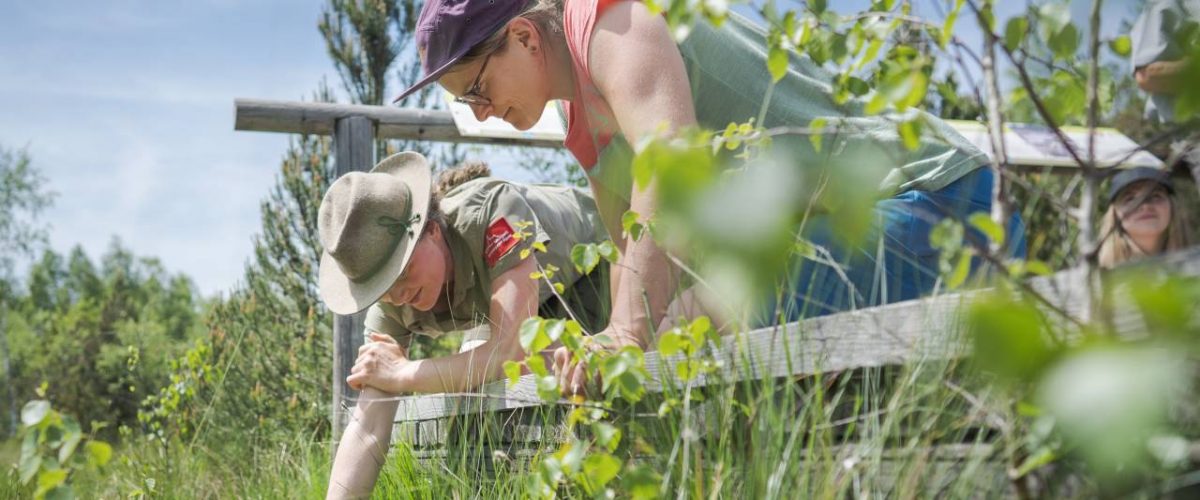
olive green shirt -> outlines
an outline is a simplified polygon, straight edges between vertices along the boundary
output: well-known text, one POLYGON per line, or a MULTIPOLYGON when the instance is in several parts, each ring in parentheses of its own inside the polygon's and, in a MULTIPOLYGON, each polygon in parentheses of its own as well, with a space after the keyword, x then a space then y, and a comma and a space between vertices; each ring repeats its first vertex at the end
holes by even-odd
MULTIPOLYGON (((413 333, 436 337, 448 332, 466 330, 488 324, 491 300, 491 284, 494 279, 519 264, 522 251, 539 241, 546 246, 547 253, 532 251, 541 267, 556 266, 552 280, 570 288, 580 277, 570 259, 571 250, 578 243, 599 242, 606 239, 593 199, 582 190, 568 186, 514 183, 486 177, 465 182, 446 193, 439 205, 447 220, 445 235, 453 263, 453 281, 449 291, 449 311, 439 313, 420 311, 408 306, 395 306, 378 302, 369 308, 365 321, 366 330, 388 334, 401 341, 413 333)), ((539 304, 553 297, 551 286, 539 279, 539 304)))

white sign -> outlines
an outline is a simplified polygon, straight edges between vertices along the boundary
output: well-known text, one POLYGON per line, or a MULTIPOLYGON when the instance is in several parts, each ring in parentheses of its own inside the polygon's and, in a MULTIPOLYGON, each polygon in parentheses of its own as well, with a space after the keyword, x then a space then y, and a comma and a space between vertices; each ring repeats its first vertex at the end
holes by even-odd
MULTIPOLYGON (((1015 165, 1061 167, 1075 167, 1077 163, 1050 128, 1042 125, 1022 124, 1006 124, 1004 139, 1010 163, 1015 165)), ((1115 129, 1107 128, 1098 128, 1095 135, 1097 160, 1100 167, 1113 167, 1118 162, 1123 162, 1118 166, 1128 168, 1140 166, 1163 168, 1163 162, 1149 152, 1136 150, 1140 147, 1132 140, 1115 129)), ((946 120, 951 126, 991 157, 993 150, 986 126, 977 122, 953 120, 946 120)), ((1088 129, 1080 127, 1061 127, 1064 133, 1082 158, 1087 158, 1088 129)))
POLYGON ((456 126, 460 134, 464 136, 479 137, 561 141, 565 139, 565 130, 564 121, 557 105, 549 103, 538 122, 528 130, 522 131, 516 129, 505 121, 495 117, 491 117, 484 121, 477 120, 470 106, 455 102, 452 95, 444 91, 443 96, 449 108, 456 126))

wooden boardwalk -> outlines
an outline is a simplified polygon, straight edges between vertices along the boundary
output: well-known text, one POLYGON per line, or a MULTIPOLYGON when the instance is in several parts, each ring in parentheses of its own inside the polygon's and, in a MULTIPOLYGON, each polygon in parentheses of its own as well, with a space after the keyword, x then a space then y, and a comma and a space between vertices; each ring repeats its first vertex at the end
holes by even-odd
MULTIPOLYGON (((723 362, 720 373, 691 381, 694 388, 717 382, 796 376, 960 358, 970 349, 957 333, 962 319, 959 310, 984 290, 972 290, 821 317, 724 337, 716 357, 723 362)), ((520 423, 520 410, 548 406, 537 396, 533 375, 526 375, 510 388, 505 380, 486 384, 477 394, 437 394, 402 398, 396 416, 394 439, 406 441, 419 449, 444 445, 446 433, 452 417, 491 412, 514 416, 514 425, 525 425, 531 431, 530 422, 520 423)), ((1053 307, 1078 318, 1087 310, 1082 267, 1028 280, 1028 286, 1049 300, 1046 308, 1053 307)), ((1194 249, 1137 265, 1149 271, 1188 276, 1200 276, 1200 249, 1194 249)), ((681 354, 664 358, 651 351, 646 356, 648 393, 662 392, 673 377, 676 364, 686 360, 681 354)), ((1146 328, 1140 315, 1117 290, 1114 295, 1117 306, 1113 317, 1114 329, 1125 338, 1138 338, 1146 328)), ((533 436, 554 434, 538 427, 533 436)))

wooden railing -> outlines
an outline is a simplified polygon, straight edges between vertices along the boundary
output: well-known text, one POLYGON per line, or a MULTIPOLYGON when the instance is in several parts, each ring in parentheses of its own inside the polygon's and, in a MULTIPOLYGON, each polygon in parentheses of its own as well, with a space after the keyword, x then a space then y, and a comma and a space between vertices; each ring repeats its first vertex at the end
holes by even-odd
MULTIPOLYGON (((725 337, 715 357, 722 362, 720 371, 712 376, 695 379, 690 383, 696 388, 717 380, 723 382, 818 374, 963 357, 970 350, 959 333, 962 307, 986 289, 944 294, 922 299, 831 315, 725 337)), ((477 394, 437 394, 402 398, 396 416, 396 429, 392 439, 405 441, 418 450, 432 448, 445 443, 448 420, 467 415, 548 406, 539 398, 532 375, 526 375, 510 388, 505 380, 484 385, 477 394)), ((1082 267, 1027 281, 1026 286, 1048 300, 1044 305, 1078 318, 1087 308, 1082 267)), ((1160 272, 1183 276, 1200 276, 1200 247, 1137 264, 1148 272, 1160 272)), ((1126 338, 1136 338, 1146 329, 1142 318, 1121 290, 1113 292, 1116 305, 1112 322, 1117 333, 1126 338)), ((676 364, 686 360, 681 354, 663 358, 652 352, 646 354, 646 368, 650 375, 647 392, 661 392, 674 376, 676 364)), ((551 438, 556 431, 538 427, 534 441, 551 438)))

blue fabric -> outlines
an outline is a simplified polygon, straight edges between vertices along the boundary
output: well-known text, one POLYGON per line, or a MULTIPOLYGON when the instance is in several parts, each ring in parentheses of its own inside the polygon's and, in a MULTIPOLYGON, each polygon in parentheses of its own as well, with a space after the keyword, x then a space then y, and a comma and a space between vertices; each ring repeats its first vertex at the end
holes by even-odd
MULTIPOLYGON (((810 220, 809 241, 828 250, 834 262, 842 263, 841 272, 826 264, 799 257, 791 265, 789 285, 783 297, 773 300, 767 325, 778 319, 786 321, 917 298, 931 292, 939 276, 938 251, 930 245, 929 236, 933 227, 948 215, 962 221, 975 212, 990 213, 994 174, 987 168, 979 168, 935 192, 910 190, 876 203, 874 210, 876 223, 863 244, 850 249, 840 244, 826 217, 810 220), (773 305, 782 304, 782 311, 773 305)), ((1011 258, 1025 258, 1025 229, 1019 215, 1014 212, 1007 229, 1011 258)), ((969 229, 963 238, 983 242, 987 240, 984 234, 969 229)), ((981 264, 976 257, 972 263, 973 275, 981 264)))

